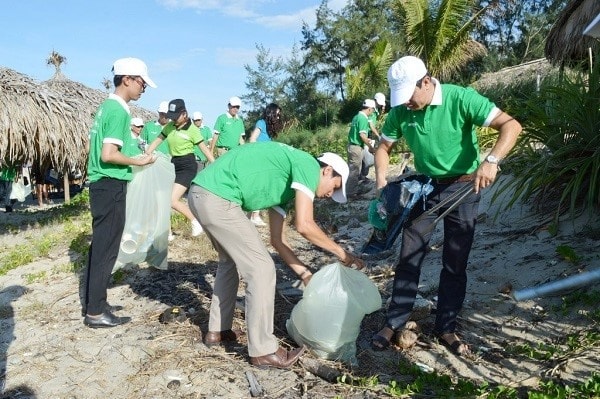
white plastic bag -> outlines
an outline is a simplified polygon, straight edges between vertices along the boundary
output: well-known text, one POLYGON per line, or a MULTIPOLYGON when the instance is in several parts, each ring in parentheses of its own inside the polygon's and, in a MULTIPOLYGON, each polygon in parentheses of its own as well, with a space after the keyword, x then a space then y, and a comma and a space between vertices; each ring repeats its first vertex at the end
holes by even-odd
MULTIPOLYGON (((363 149, 363 165, 368 168, 374 165, 375 160, 374 159, 374 154, 371 153, 368 146, 364 146, 363 149)), ((372 146, 375 145, 375 140, 370 140, 372 146)))
POLYGON ((16 182, 12 182, 12 189, 10 195, 10 199, 15 199, 21 202, 25 202, 26 198, 31 192, 31 185, 29 184, 25 185, 22 177, 16 182))
POLYGON ((126 220, 120 246, 119 254, 112 272, 128 264, 137 264, 145 261, 151 266, 164 270, 168 268, 167 258, 168 252, 168 237, 170 226, 171 204, 171 194, 175 176, 174 167, 167 157, 157 153, 158 159, 152 164, 141 167, 133 166, 133 179, 128 183, 126 203, 126 220))
POLYGON ((376 286, 364 273, 344 266, 339 263, 334 263, 324 267, 314 274, 304 292, 303 297, 295 306, 286 324, 287 331, 298 345, 305 345, 311 349, 316 356, 326 359, 343 361, 352 365, 357 365, 356 352, 356 342, 360 329, 360 325, 364 316, 377 310, 382 307, 382 299, 376 286))

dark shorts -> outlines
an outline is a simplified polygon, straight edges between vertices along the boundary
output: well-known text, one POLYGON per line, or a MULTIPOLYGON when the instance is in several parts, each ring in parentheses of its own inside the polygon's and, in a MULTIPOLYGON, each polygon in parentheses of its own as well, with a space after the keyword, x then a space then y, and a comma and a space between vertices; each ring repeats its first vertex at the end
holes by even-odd
POLYGON ((194 154, 192 153, 182 156, 173 156, 170 161, 174 164, 175 174, 175 183, 179 184, 189 189, 192 180, 196 176, 198 167, 194 154))

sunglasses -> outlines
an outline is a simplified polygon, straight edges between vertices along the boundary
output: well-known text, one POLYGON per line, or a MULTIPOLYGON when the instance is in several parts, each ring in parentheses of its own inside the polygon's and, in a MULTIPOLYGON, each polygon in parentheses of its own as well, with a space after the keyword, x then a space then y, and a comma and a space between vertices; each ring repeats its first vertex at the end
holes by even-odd
POLYGON ((235 108, 238 109, 241 107, 238 105, 234 106, 231 106, 231 108, 235 108))
POLYGON ((144 91, 146 89, 148 85, 147 84, 141 77, 137 76, 129 76, 130 79, 132 79, 141 86, 144 91))

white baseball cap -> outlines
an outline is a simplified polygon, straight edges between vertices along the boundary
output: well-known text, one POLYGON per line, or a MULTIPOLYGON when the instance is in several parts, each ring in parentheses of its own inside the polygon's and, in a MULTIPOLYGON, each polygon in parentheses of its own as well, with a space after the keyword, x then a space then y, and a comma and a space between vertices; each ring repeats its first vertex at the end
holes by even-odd
POLYGON ((379 92, 374 95, 374 99, 378 105, 382 106, 385 105, 386 99, 385 95, 383 93, 379 92))
POLYGON ((388 71, 387 77, 391 92, 390 101, 392 107, 406 103, 413 95, 418 81, 424 77, 427 73, 427 69, 421 59, 413 56, 405 56, 394 62, 388 71))
POLYGON ((235 96, 230 98, 228 104, 231 106, 240 106, 241 108, 241 100, 239 97, 235 96))
POLYGON ((167 113, 168 111, 168 104, 170 104, 166 101, 162 101, 159 105, 159 106, 157 111, 160 113, 167 113))
POLYGON ((202 120, 203 118, 203 116, 201 112, 194 112, 193 114, 193 118, 191 118, 195 121, 196 120, 202 120))
POLYGON ((131 119, 131 125, 134 126, 139 127, 144 125, 144 123, 142 119, 137 117, 135 117, 131 119))
POLYGON ((375 101, 372 99, 365 99, 362 105, 363 108, 375 108, 376 106, 375 101))
POLYGON ((130 58, 123 58, 119 59, 114 62, 112 70, 114 75, 121 75, 140 76, 149 87, 155 88, 157 87, 148 74, 148 70, 146 64, 142 60, 135 58, 128 57, 130 58))
POLYGON ((339 203, 347 203, 346 188, 346 184, 348 177, 349 173, 349 169, 348 165, 344 159, 338 155, 334 153, 330 152, 326 152, 321 155, 317 158, 320 162, 324 163, 332 167, 334 171, 340 175, 342 179, 342 183, 341 188, 335 190, 331 198, 335 201, 339 203))

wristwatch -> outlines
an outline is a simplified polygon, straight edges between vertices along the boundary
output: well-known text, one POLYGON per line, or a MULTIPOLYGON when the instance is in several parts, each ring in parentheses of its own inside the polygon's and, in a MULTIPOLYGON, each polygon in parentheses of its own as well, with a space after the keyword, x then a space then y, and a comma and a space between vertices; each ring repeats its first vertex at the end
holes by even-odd
POLYGON ((498 165, 500 159, 495 156, 490 154, 485 158, 485 162, 486 161, 489 163, 498 165))

